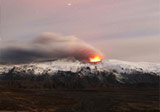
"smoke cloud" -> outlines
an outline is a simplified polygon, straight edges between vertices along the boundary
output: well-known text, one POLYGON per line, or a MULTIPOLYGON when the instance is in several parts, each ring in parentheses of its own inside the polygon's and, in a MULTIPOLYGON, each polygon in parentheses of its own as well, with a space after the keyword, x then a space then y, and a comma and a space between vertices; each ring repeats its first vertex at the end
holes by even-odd
POLYGON ((95 48, 81 40, 74 36, 63 36, 59 34, 53 33, 44 33, 37 37, 33 40, 28 42, 6 42, 0 43, 0 64, 18 64, 36 62, 48 60, 57 59, 63 58, 72 57, 81 61, 87 61, 90 56, 96 55, 103 56, 101 52, 95 48))

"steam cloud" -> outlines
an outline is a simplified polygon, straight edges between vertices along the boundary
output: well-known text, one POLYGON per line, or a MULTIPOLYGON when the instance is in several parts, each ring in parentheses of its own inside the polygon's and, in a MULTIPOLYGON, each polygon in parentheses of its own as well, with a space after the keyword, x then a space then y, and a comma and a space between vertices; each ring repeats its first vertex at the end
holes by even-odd
POLYGON ((45 33, 39 36, 35 39, 29 42, 6 42, 0 43, 0 63, 3 64, 18 64, 25 63, 36 62, 46 60, 56 59, 70 57, 74 57, 75 59, 87 61, 90 56, 97 54, 101 56, 102 56, 102 53, 95 48, 86 43, 79 39, 74 36, 63 36, 59 34, 53 33, 45 33))

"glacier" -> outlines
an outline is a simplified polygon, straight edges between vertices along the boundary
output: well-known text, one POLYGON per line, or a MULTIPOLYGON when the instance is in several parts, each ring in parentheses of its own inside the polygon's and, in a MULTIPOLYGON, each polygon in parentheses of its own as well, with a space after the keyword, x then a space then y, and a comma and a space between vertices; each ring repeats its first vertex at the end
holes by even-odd
MULTIPOLYGON (((86 63, 81 62, 77 60, 71 61, 73 60, 64 59, 60 59, 62 60, 58 60, 49 62, 43 62, 26 64, 16 65, 0 65, 0 80, 8 80, 12 79, 14 77, 12 75, 17 75, 21 77, 34 76, 38 77, 41 76, 46 75, 57 81, 58 79, 59 83, 78 83, 83 83, 83 81, 87 81, 87 85, 91 85, 95 86, 100 85, 112 85, 116 86, 123 85, 127 86, 130 85, 145 84, 150 84, 154 85, 155 83, 158 87, 160 80, 160 64, 151 63, 143 62, 130 62, 115 60, 104 60, 101 62, 96 64, 86 63), (12 77, 5 77, 9 75, 9 76, 12 76, 12 77)), ((80 84, 84 86, 86 85, 80 84)))

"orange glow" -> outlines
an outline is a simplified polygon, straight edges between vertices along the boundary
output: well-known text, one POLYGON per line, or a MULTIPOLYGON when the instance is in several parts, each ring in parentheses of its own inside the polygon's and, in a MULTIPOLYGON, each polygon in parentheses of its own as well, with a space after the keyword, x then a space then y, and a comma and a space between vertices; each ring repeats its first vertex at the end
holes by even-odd
POLYGON ((96 56, 89 58, 89 61, 92 63, 97 63, 101 61, 103 59, 99 56, 96 56))

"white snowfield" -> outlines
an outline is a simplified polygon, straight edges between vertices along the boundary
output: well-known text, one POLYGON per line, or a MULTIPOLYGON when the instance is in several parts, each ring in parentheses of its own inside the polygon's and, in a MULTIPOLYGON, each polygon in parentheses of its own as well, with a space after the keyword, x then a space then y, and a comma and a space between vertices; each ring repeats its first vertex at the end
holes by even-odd
POLYGON ((160 75, 160 64, 151 63, 143 62, 128 62, 116 60, 107 60, 109 61, 104 61, 104 65, 103 63, 104 68, 111 70, 115 69, 115 71, 116 69, 118 73, 132 73, 133 70, 145 73, 154 73, 158 75, 160 75))
POLYGON ((115 80, 120 83, 128 83, 132 84, 137 83, 159 83, 160 75, 160 64, 158 64, 142 62, 137 63, 120 61, 116 60, 104 60, 100 63, 96 64, 82 63, 78 61, 69 61, 65 59, 61 59, 63 60, 60 60, 49 62, 34 63, 30 64, 16 65, 0 65, 0 76, 3 76, 3 74, 8 73, 14 68, 14 73, 18 73, 22 75, 25 74, 39 75, 48 74, 52 76, 57 75, 58 72, 71 72, 81 77, 86 76, 96 76, 100 81, 104 81, 108 76, 112 74, 114 76, 114 80, 115 80))

